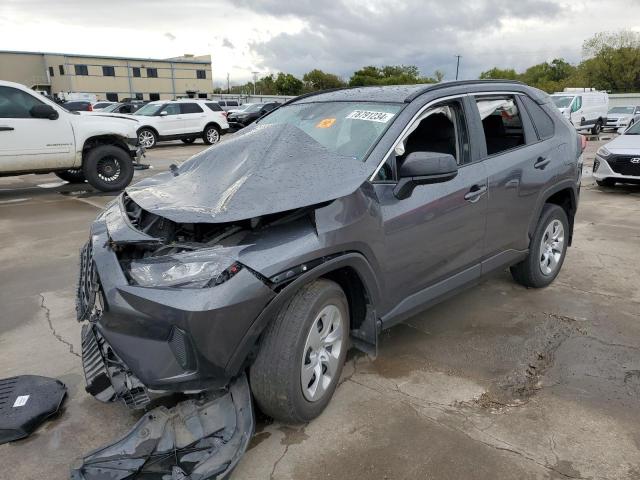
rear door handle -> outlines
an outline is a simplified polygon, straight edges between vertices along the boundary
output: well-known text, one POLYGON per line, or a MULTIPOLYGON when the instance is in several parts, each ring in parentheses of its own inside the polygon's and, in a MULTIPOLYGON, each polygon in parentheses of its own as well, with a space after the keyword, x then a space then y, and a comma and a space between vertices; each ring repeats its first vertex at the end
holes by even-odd
POLYGON ((551 160, 547 158, 543 157, 539 157, 536 161, 534 165, 535 168, 543 170, 541 169, 543 169, 549 164, 551 160))
POLYGON ((5 126, 0 126, 0 131, 13 131, 14 129, 13 127, 5 126))
POLYGON ((486 193, 487 189, 487 185, 475 185, 465 194, 464 199, 472 203, 476 202, 486 193))

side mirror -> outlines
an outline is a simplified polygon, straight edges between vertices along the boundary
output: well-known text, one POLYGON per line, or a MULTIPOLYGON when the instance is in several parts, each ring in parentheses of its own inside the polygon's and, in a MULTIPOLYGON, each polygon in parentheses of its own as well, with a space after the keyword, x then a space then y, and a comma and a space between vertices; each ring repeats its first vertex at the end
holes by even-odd
POLYGON ((44 119, 55 120, 59 118, 59 114, 56 109, 49 105, 46 104, 34 105, 30 110, 31 117, 36 118, 44 119))
POLYGON ((440 183, 454 179, 458 172, 458 165, 453 155, 434 152, 412 152, 407 156, 399 170, 399 180, 394 190, 394 195, 399 199, 408 198, 416 186, 421 185, 440 183))
POLYGON ((159 116, 164 117, 168 115, 168 112, 166 111, 161 111, 159 114, 159 116))

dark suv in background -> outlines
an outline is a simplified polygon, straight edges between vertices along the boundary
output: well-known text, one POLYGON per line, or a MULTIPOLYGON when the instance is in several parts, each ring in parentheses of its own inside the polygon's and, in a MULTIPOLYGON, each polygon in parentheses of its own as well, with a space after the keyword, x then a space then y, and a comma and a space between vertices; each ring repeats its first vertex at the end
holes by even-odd
POLYGON ((88 391, 103 401, 121 400, 133 407, 147 406, 152 393, 192 393, 221 388, 248 370, 252 392, 262 411, 284 422, 305 422, 320 414, 334 393, 349 346, 375 353, 379 333, 476 282, 491 272, 509 267, 515 280, 528 287, 546 287, 558 276, 571 240, 578 201, 583 143, 571 124, 566 122, 545 93, 517 82, 477 81, 423 85, 353 88, 307 95, 290 101, 226 141, 195 156, 179 167, 131 186, 92 224, 90 241, 83 250, 78 297, 78 319, 88 321, 83 328, 83 355, 88 391))
POLYGON ((247 108, 239 111, 230 112, 227 118, 229 123, 230 129, 235 130, 243 128, 252 123, 262 116, 280 106, 280 103, 276 102, 271 102, 267 103, 257 103, 249 105, 247 108))

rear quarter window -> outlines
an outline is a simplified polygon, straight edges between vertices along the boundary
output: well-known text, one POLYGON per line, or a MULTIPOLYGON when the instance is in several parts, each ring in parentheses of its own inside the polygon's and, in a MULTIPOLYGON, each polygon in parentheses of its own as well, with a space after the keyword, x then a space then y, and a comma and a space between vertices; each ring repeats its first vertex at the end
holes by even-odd
POLYGON ((219 104, 211 102, 205 104, 209 109, 216 112, 223 111, 219 104))
POLYGON ((538 135, 541 140, 551 138, 555 132, 555 126, 553 121, 547 113, 535 102, 527 96, 521 96, 522 100, 536 130, 538 135))

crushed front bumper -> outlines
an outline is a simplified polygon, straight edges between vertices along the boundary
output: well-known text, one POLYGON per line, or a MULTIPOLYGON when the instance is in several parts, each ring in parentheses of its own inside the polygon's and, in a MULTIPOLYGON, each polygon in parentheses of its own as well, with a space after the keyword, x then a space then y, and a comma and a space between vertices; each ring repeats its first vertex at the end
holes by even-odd
POLYGON ((228 390, 203 395, 199 398, 181 402, 171 409, 159 407, 145 414, 131 430, 116 442, 96 450, 78 460, 71 470, 71 480, 106 480, 144 479, 153 480, 220 479, 227 478, 246 450, 254 430, 254 418, 248 381, 244 374, 230 384, 228 390))
POLYGON ((88 321, 83 330, 83 362, 88 392, 101 401, 121 401, 133 408, 143 408, 153 395, 177 392, 192 393, 223 388, 240 373, 238 369, 231 371, 230 363, 249 328, 276 293, 247 269, 243 269, 226 282, 215 287, 195 289, 165 288, 149 288, 130 285, 111 246, 111 240, 107 233, 105 215, 93 224, 91 241, 82 249, 77 301, 77 316, 79 321, 88 321))

